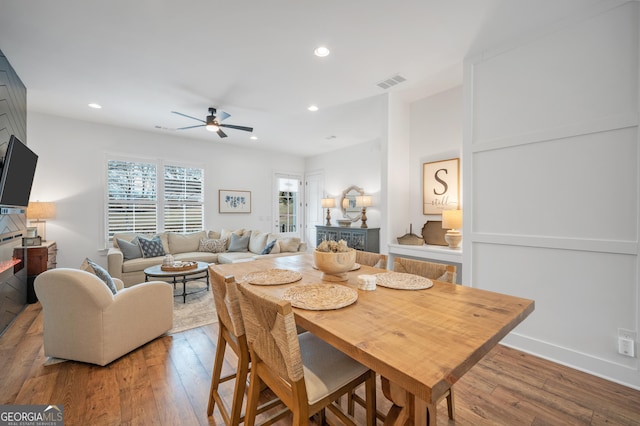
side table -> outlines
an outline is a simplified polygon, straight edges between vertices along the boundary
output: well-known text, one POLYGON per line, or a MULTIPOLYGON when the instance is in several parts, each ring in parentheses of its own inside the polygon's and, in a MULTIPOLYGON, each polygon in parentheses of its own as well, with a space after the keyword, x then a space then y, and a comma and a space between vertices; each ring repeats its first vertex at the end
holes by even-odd
POLYGON ((57 247, 56 241, 44 241, 40 246, 27 246, 14 250, 14 257, 21 259, 24 252, 26 252, 27 280, 27 303, 32 304, 38 301, 34 288, 34 282, 36 277, 43 272, 56 267, 57 247))

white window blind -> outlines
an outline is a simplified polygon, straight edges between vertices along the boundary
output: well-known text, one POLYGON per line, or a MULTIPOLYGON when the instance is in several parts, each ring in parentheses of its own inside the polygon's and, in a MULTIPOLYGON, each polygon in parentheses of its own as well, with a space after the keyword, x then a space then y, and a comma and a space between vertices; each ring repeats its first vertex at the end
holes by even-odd
POLYGON ((182 232, 197 231, 203 229, 204 205, 203 170, 198 168, 183 167, 150 162, 107 160, 107 241, 112 240, 114 233, 131 232, 154 234, 162 230, 182 232), (160 169, 162 175, 158 175, 160 169))
POLYGON ((203 170, 196 168, 189 168, 173 166, 164 166, 164 227, 166 231, 185 232, 193 232, 203 229, 203 170))
POLYGON ((108 239, 112 239, 114 233, 133 231, 143 233, 155 233, 157 228, 157 180, 156 165, 148 163, 137 163, 125 161, 109 161, 107 183, 108 191, 107 209, 108 239))

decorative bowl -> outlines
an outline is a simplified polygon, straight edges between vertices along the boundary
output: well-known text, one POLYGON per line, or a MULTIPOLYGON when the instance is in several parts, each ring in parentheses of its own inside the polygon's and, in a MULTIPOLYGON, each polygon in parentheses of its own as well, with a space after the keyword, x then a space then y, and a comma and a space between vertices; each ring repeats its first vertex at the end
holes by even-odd
POLYGON ((356 258, 356 253, 355 249, 350 249, 345 252, 325 252, 314 250, 314 262, 317 269, 323 272, 322 279, 326 281, 347 281, 347 276, 346 272, 350 271, 354 267, 356 258))
POLYGON ((337 220, 338 223, 340 227, 350 227, 352 223, 352 221, 350 220, 337 220))

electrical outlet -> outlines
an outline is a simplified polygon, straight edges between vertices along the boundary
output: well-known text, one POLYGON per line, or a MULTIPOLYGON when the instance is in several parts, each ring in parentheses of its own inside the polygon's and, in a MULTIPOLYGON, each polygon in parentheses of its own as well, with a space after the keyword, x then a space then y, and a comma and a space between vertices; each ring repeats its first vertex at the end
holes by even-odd
POLYGON ((637 332, 626 329, 620 328, 618 330, 618 352, 619 354, 631 357, 635 357, 635 343, 637 336, 637 332))

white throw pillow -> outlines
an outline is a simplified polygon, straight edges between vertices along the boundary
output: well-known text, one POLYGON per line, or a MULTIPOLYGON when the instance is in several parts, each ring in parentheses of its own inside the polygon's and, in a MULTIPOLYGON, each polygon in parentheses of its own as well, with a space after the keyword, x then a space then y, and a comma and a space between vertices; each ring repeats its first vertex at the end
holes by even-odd
POLYGON ((271 234, 255 230, 251 232, 249 244, 249 251, 255 254, 261 254, 267 244, 267 241, 270 235, 271 234))
POLYGON ((301 241, 299 237, 292 237, 290 238, 284 238, 279 240, 279 247, 281 252, 298 252, 299 247, 300 245, 300 241, 301 241))

